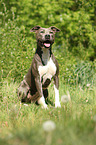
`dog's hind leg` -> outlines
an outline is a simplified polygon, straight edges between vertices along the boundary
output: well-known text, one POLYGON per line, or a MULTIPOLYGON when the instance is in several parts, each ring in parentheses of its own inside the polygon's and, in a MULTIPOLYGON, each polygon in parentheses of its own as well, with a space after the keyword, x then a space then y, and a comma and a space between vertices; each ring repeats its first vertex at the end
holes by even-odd
POLYGON ((23 80, 20 85, 17 91, 18 93, 18 98, 22 99, 21 100, 21 102, 29 102, 27 96, 30 89, 26 81, 24 80, 23 80))

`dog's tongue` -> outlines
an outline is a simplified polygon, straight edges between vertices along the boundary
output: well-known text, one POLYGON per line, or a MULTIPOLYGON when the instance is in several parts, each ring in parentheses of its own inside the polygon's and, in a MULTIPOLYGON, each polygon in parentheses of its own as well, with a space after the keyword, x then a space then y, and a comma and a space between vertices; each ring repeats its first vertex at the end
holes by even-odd
POLYGON ((47 47, 50 47, 50 43, 45 43, 43 44, 47 47))

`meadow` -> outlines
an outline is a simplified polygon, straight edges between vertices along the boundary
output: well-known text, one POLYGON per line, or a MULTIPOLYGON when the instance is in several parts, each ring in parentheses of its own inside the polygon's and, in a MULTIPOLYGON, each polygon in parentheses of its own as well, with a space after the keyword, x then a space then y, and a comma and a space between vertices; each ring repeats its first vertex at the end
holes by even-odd
POLYGON ((45 3, 41 0, 36 2, 31 0, 15 1, 17 0, 11 1, 0 0, 0 25, 1 23, 0 32, 0 99, 0 145, 78 145, 96 145, 96 52, 95 31, 96 27, 95 10, 94 8, 95 0, 91 1, 83 0, 74 2, 73 0, 66 2, 66 0, 59 1, 53 0, 51 5, 51 0, 45 2, 45 3), (60 33, 56 35, 55 42, 52 49, 54 54, 58 61, 60 70, 59 80, 60 84, 59 89, 60 96, 61 108, 55 108, 54 101, 54 88, 52 82, 49 88, 49 96, 47 101, 48 105, 47 111, 40 106, 35 104, 26 104, 21 102, 17 95, 17 89, 20 83, 23 79, 27 72, 30 66, 36 49, 36 45, 35 34, 30 33, 30 29, 35 25, 39 25, 43 27, 50 27, 52 24, 61 29, 60 33))
MULTIPOLYGON (((2 87, 2 98, 0 102, 0 144, 5 145, 49 145, 47 144, 56 145, 71 145, 75 144, 84 145, 95 145, 96 143, 96 87, 92 88, 88 87, 82 90, 79 86, 73 87, 75 86, 71 86, 65 85, 61 82, 60 83, 60 96, 69 94, 71 99, 70 101, 61 102, 61 108, 55 108, 54 105, 54 96, 53 85, 50 86, 49 91, 49 98, 50 102, 48 104, 48 110, 45 110, 35 104, 21 104, 21 103, 17 96, 16 91, 18 84, 16 83, 8 83, 8 81, 4 81, 2 87), (48 131, 50 132, 45 131, 43 127, 44 122, 49 121, 51 121, 50 120, 54 122, 56 127, 53 131, 48 131), (51 133, 51 137, 50 139, 50 135, 51 133)), ((48 127, 49 129, 50 127, 50 123, 48 127)))

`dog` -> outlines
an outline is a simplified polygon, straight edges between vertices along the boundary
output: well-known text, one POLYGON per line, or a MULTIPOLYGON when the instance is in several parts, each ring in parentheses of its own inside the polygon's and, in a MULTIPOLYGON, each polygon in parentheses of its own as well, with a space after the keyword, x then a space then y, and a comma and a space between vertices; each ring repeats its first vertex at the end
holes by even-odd
POLYGON ((57 61, 54 55, 53 54, 51 49, 55 39, 55 33, 60 31, 61 30, 57 28, 53 26, 52 26, 48 28, 43 28, 39 26, 34 26, 30 31, 36 33, 37 47, 35 54, 33 58, 31 66, 23 81, 21 83, 18 89, 18 96, 21 98, 22 102, 38 102, 38 104, 42 105, 43 108, 48 108, 46 103, 45 100, 48 96, 48 87, 51 82, 52 78, 54 83, 55 97, 55 107, 61 107, 61 105, 59 99, 59 66, 57 61))

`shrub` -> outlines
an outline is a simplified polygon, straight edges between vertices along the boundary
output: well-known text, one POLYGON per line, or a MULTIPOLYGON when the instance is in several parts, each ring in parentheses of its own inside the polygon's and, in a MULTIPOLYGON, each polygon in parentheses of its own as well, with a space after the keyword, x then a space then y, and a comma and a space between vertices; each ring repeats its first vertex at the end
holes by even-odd
POLYGON ((1 28, 1 36, 2 34, 1 41, 1 50, 0 48, 1 54, 1 74, 2 74, 1 78, 11 77, 12 79, 17 80, 23 77, 25 73, 28 68, 26 67, 30 66, 33 54, 34 54, 34 52, 33 48, 34 44, 29 44, 25 35, 20 33, 20 28, 16 25, 16 21, 11 21, 9 18, 8 23, 6 23, 4 28, 1 28))
POLYGON ((68 42, 68 46, 69 44, 68 50, 72 52, 75 56, 77 55, 82 58, 83 56, 83 59, 89 59, 94 60, 96 57, 96 50, 95 52, 96 45, 95 40, 96 36, 95 34, 96 24, 95 26, 96 21, 95 14, 96 16, 95 7, 95 0, 91 1, 92 0, 86 1, 88 0, 66 0, 59 1, 55 0, 45 0, 43 3, 43 0, 38 1, 38 0, 33 1, 31 0, 23 0, 19 0, 19 2, 15 0, 10 0, 8 3, 6 0, 2 0, 1 3, 1 10, 2 16, 1 14, 2 22, 2 27, 8 19, 16 18, 17 20, 18 27, 19 27, 21 32, 23 33, 25 32, 28 37, 28 40, 31 41, 30 33, 29 32, 31 27, 35 25, 39 25, 43 27, 48 27, 52 25, 54 25, 61 29, 61 33, 59 35, 58 39, 55 41, 59 44, 64 44, 66 39, 68 42), (8 16, 7 14, 7 10, 9 14, 8 16), (84 54, 86 55, 81 55, 84 54))

